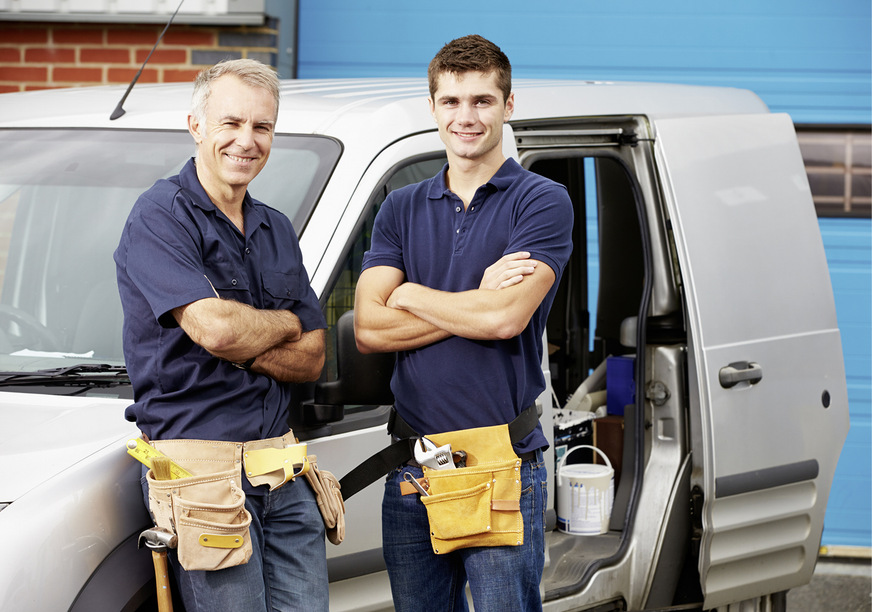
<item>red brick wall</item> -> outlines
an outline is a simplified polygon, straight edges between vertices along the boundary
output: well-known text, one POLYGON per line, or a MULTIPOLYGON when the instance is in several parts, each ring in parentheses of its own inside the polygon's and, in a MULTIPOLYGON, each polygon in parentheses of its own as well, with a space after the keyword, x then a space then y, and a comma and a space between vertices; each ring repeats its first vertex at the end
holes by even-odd
MULTIPOLYGON (((113 84, 128 84, 140 68, 165 25, 88 24, 20 22, 0 22, 0 93, 51 88, 113 84)), ((139 79, 140 83, 191 81, 200 68, 225 58, 252 57, 270 65, 276 66, 276 30, 269 24, 263 27, 224 27, 180 25, 174 24, 169 29, 139 79)))

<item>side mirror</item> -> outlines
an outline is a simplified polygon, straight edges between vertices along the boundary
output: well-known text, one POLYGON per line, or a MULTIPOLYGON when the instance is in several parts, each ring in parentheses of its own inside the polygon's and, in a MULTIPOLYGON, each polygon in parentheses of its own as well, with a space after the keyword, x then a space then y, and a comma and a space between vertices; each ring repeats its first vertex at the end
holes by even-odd
POLYGON ((342 314, 336 324, 337 380, 317 383, 314 390, 314 404, 304 406, 304 425, 317 425, 337 421, 343 418, 345 405, 385 405, 392 404, 394 399, 390 387, 390 383, 396 359, 396 353, 372 354, 363 354, 358 351, 354 335, 352 310, 342 314))

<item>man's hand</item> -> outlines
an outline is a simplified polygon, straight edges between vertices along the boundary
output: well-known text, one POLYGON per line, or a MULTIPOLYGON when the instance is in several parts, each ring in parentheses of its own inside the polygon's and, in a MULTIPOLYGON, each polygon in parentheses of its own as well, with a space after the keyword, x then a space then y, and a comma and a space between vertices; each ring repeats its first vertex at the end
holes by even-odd
POLYGON ((530 252, 516 252, 504 256, 486 269, 482 278, 479 289, 488 289, 499 290, 520 283, 525 276, 533 273, 538 262, 529 258, 530 252))

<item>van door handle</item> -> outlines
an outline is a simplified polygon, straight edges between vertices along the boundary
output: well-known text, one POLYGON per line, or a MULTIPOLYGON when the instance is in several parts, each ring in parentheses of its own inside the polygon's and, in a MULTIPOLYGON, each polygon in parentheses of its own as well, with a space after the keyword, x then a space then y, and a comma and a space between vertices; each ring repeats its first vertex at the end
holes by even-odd
POLYGON ((726 389, 731 388, 743 382, 747 382, 753 385, 761 381, 763 376, 762 368, 758 363, 741 361, 732 363, 720 369, 719 374, 719 381, 722 387, 726 389))

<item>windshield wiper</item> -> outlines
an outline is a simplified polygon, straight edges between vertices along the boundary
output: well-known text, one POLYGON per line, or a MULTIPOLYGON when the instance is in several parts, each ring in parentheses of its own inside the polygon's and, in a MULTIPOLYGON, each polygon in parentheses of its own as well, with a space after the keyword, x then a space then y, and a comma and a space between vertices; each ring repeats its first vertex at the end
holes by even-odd
POLYGON ((0 387, 7 386, 62 386, 109 387, 131 384, 125 365, 95 364, 83 363, 70 366, 26 372, 0 372, 0 387))

